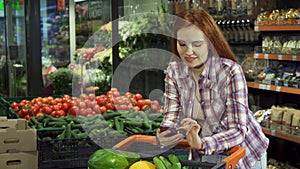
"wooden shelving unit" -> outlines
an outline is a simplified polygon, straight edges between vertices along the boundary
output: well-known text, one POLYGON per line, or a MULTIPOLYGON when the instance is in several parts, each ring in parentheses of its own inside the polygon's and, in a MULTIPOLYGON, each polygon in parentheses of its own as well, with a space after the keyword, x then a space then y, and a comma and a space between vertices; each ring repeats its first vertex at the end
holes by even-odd
POLYGON ((300 24, 296 24, 294 25, 255 25, 254 30, 257 31, 299 31, 300 29, 300 24))
POLYGON ((300 143, 300 136, 293 135, 287 134, 274 130, 266 128, 262 128, 263 132, 268 135, 275 136, 275 137, 290 141, 297 143, 300 143))
POLYGON ((296 55, 287 55, 283 54, 285 55, 279 54, 273 54, 259 53, 255 53, 253 57, 256 59, 262 59, 277 60, 293 61, 300 61, 300 56, 296 55))
POLYGON ((253 82, 247 82, 247 86, 251 88, 261 89, 262 90, 266 90, 280 92, 295 94, 300 94, 300 89, 296 88, 287 87, 281 86, 270 85, 257 83, 253 82))

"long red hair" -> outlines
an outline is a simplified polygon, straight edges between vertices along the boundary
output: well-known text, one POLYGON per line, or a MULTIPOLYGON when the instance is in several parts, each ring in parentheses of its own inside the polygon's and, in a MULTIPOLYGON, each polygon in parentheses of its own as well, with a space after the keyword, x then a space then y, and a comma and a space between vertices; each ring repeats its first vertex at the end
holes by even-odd
MULTIPOLYGON (((218 26, 215 22, 212 16, 204 10, 200 9, 193 9, 194 8, 181 12, 176 15, 178 17, 175 22, 174 26, 174 37, 178 37, 177 36, 177 31, 182 28, 185 27, 189 26, 192 24, 196 26, 204 33, 215 49, 217 53, 220 57, 222 57, 230 59, 234 61, 238 61, 237 60, 229 45, 218 26)), ((174 49, 174 53, 178 55, 176 44, 177 44, 177 39, 175 38, 173 40, 174 49)))

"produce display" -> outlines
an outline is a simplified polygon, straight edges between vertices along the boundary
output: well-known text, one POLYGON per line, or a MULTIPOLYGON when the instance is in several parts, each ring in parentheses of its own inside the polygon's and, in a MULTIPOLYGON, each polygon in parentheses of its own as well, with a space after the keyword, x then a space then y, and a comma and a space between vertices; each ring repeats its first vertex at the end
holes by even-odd
POLYGON ((162 113, 163 111, 158 101, 156 100, 144 99, 142 95, 138 93, 134 94, 127 92, 123 95, 121 95, 117 88, 112 88, 105 94, 96 95, 92 93, 88 94, 83 93, 78 97, 67 95, 63 95, 62 97, 58 97, 54 98, 53 96, 45 97, 38 97, 30 99, 23 99, 18 102, 13 100, 10 104, 11 108, 22 118, 30 119, 30 117, 34 117, 38 118, 46 114, 50 115, 57 118, 63 116, 69 115, 76 116, 80 115, 85 116, 93 116, 97 114, 103 114, 107 112, 107 110, 114 110, 148 111, 154 113, 162 113))

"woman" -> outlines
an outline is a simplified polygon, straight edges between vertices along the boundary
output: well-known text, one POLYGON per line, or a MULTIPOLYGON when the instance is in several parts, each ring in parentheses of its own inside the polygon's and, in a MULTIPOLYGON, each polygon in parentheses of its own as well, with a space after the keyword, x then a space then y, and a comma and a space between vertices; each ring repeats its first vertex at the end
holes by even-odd
POLYGON ((237 168, 266 168, 266 152, 269 141, 263 133, 260 126, 257 122, 248 106, 247 87, 243 72, 228 44, 212 17, 206 11, 199 9, 190 9, 179 14, 175 22, 175 37, 174 42, 176 50, 177 61, 171 62, 166 71, 165 84, 165 111, 161 129, 157 130, 157 141, 163 146, 171 146, 176 144, 184 136, 179 132, 175 132, 172 136, 168 135, 174 130, 169 130, 163 131, 164 128, 181 129, 185 130, 186 138, 190 146, 194 148, 191 156, 193 160, 201 159, 204 161, 216 163, 223 159, 218 154, 238 145, 243 146, 246 150, 246 154, 237 164, 237 168))

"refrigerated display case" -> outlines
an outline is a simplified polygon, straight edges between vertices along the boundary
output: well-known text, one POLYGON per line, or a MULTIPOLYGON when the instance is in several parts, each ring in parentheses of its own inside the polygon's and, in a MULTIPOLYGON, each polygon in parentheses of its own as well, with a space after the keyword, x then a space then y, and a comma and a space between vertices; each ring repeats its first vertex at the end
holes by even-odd
POLYGON ((16 96, 27 95, 27 78, 26 47, 25 24, 25 18, 24 5, 23 0, 14 0, 8 1, 0 0, 0 20, 1 24, 0 29, 0 68, 1 72, 0 89, 0 97, 16 96))

